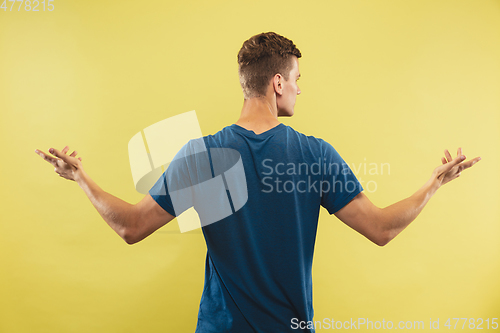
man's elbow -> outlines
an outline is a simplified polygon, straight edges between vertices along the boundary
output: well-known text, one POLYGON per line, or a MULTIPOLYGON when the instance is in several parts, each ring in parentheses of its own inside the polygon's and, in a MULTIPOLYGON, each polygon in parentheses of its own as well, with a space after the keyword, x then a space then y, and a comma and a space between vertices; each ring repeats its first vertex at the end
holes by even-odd
POLYGON ((129 245, 132 245, 140 241, 142 239, 138 238, 137 234, 133 229, 129 228, 123 230, 120 235, 123 240, 129 245))
POLYGON ((381 247, 385 246, 386 245, 394 238, 392 234, 389 230, 385 230, 387 231, 382 231, 378 234, 376 238, 372 240, 375 244, 381 247))
POLYGON ((129 245, 133 245, 134 244, 138 242, 133 238, 129 237, 128 237, 123 237, 124 241, 129 245))
POLYGON ((373 242, 377 245, 381 247, 382 247, 389 243, 390 241, 390 239, 387 239, 383 238, 385 239, 379 239, 373 242))
POLYGON ((140 227, 139 219, 138 219, 136 214, 130 213, 127 220, 122 226, 122 228, 119 233, 120 237, 129 245, 132 245, 142 240, 145 237, 141 237, 141 233, 142 231, 140 227))

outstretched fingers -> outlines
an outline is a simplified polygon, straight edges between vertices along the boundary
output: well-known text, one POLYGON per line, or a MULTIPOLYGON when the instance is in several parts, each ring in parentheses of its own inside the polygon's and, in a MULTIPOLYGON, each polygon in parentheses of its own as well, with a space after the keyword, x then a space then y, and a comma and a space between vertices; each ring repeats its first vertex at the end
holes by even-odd
MULTIPOLYGON (((447 160, 447 162, 452 162, 453 160, 452 156, 451 155, 447 149, 444 151, 445 155, 445 156, 447 160)), ((459 156, 462 154, 458 155, 459 156)))
POLYGON ((69 155, 66 154, 70 147, 66 146, 60 151, 54 148, 50 148, 49 151, 53 156, 37 149, 34 151, 45 160, 52 164, 54 170, 59 176, 69 180, 75 181, 78 173, 81 169, 80 161, 82 160, 81 157, 76 157, 78 151, 74 151, 69 155))
POLYGON ((479 161, 481 160, 481 157, 477 157, 467 162, 465 162, 460 165, 461 171, 462 171, 471 167, 479 161))
MULTIPOLYGON (((77 153, 76 149, 74 152, 73 150, 73 154, 72 152, 69 156, 74 157, 76 157, 77 153)), ((79 158, 77 159, 81 161, 83 159, 81 157, 77 157, 79 158)))
POLYGON ((37 149, 35 152, 36 153, 46 161, 50 163, 54 166, 57 166, 57 161, 58 159, 51 156, 45 153, 44 152, 37 149))
MULTIPOLYGON (((472 166, 476 163, 481 160, 481 157, 477 157, 467 162, 461 163, 458 167, 458 171, 459 173, 464 170, 471 167, 472 166)), ((456 163, 456 157, 454 161, 451 156, 451 155, 448 150, 444 150, 445 155, 446 156, 441 158, 442 163, 445 164, 455 161, 455 162, 452 166, 452 167, 461 162, 456 163)), ((461 147, 460 146, 457 150, 457 158, 461 156, 463 156, 463 152, 461 147)), ((465 159, 465 155, 463 159, 464 161, 465 159)))
POLYGON ((438 177, 440 177, 444 175, 450 171, 453 167, 465 160, 466 157, 464 155, 460 155, 453 159, 447 163, 440 166, 435 170, 438 172, 438 177))
POLYGON ((66 149, 68 147, 66 146, 61 152, 54 148, 50 148, 49 151, 51 153, 55 156, 61 159, 65 162, 68 163, 68 157, 65 152, 64 154, 63 151, 66 150, 66 151, 70 148, 66 149))
POLYGON ((468 169, 481 160, 481 157, 477 157, 469 161, 465 162, 466 158, 462 151, 462 147, 457 149, 457 157, 454 159, 451 158, 451 155, 448 150, 445 150, 445 157, 441 158, 442 165, 441 165, 434 169, 433 176, 439 180, 439 186, 443 185, 455 179, 460 176, 462 171, 468 169))
MULTIPOLYGON (((55 156, 56 156, 56 158, 47 154, 40 150, 36 149, 35 152, 36 153, 45 160, 50 163, 55 167, 59 166, 57 164, 58 160, 63 160, 64 162, 68 162, 67 158, 68 156, 72 157, 76 157, 77 153, 78 154, 76 150, 71 153, 70 155, 66 155, 66 154, 69 150, 69 146, 65 146, 60 152, 56 149, 52 148, 49 149, 49 152, 55 156)), ((83 161, 81 157, 76 158, 81 161, 83 161)))

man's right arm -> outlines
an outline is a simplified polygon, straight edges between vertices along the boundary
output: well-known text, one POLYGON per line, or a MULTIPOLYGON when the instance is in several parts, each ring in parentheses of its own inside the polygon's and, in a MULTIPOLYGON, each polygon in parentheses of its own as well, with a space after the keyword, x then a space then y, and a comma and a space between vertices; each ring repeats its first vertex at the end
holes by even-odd
POLYGON ((149 193, 137 204, 133 205, 122 200, 101 189, 83 170, 75 180, 86 194, 98 212, 108 225, 128 244, 133 244, 142 240, 172 220, 174 216, 167 212, 153 199, 149 193))
POLYGON ((53 148, 48 151, 57 157, 55 158, 39 150, 34 151, 44 159, 55 167, 54 171, 64 178, 78 183, 106 223, 123 239, 129 244, 133 244, 143 239, 170 221, 175 217, 165 211, 148 193, 139 203, 134 205, 126 202, 101 189, 85 172, 81 162, 81 158, 76 158, 76 150, 70 155, 65 155, 69 148, 66 146, 61 152, 53 148))

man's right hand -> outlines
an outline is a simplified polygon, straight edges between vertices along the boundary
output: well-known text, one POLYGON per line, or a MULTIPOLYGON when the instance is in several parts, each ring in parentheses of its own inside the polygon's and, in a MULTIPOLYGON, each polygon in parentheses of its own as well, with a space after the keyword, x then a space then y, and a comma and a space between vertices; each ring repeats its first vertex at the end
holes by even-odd
POLYGON ((54 171, 64 178, 70 180, 76 181, 83 172, 83 167, 81 161, 81 157, 76 158, 77 152, 75 151, 69 155, 65 155, 70 148, 66 145, 60 153, 57 149, 51 148, 50 147, 49 152, 57 157, 54 157, 38 149, 34 151, 41 156, 45 160, 51 164, 55 167, 54 171))

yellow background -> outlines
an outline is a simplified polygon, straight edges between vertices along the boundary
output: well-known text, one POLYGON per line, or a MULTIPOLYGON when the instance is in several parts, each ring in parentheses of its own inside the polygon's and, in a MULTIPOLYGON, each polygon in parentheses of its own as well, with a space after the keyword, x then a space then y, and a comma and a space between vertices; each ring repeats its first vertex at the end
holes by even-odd
POLYGON ((313 268, 315 319, 332 318, 339 320, 362 317, 372 320, 425 321, 440 319, 441 331, 446 318, 500 318, 500 215, 499 211, 500 73, 500 0, 326 1, 203 1, 55 1, 55 11, 28 12, 16 2, 12 11, 0 10, 1 213, 0 234, 0 332, 194 332, 203 284, 206 247, 201 231, 180 235, 176 220, 141 242, 129 247, 106 225, 78 185, 57 176, 51 166, 34 153, 34 149, 77 149, 88 174, 105 190, 133 204, 144 196, 134 190, 126 147, 131 137, 143 128, 177 114, 196 109, 203 135, 212 134, 237 120, 243 101, 237 74, 236 55, 244 40, 259 32, 274 31, 293 40, 303 54, 300 63, 302 94, 298 97, 294 117, 281 120, 301 132, 328 140, 348 163, 390 163, 390 174, 357 174, 362 180, 376 182, 377 190, 367 194, 375 204, 384 207, 413 194, 429 178, 447 147, 455 157, 459 145, 469 158, 482 156, 481 162, 438 191, 414 223, 384 248, 375 246, 322 209, 313 268))

